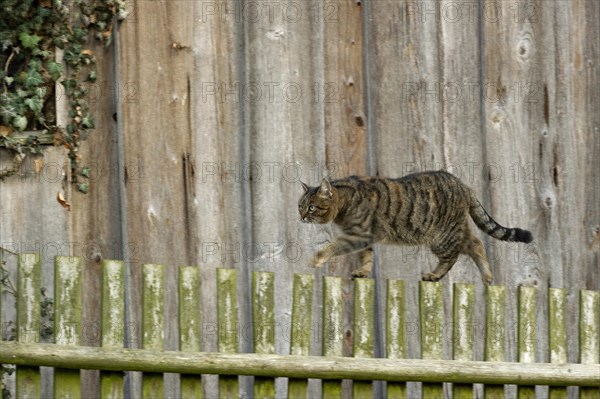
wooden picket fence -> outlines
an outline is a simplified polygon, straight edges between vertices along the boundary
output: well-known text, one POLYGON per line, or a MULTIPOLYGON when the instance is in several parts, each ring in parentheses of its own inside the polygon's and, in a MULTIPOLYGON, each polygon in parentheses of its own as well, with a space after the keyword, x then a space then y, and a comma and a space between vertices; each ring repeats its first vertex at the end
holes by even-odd
POLYGON ((456 284, 453 288, 453 318, 449 332, 452 336, 453 360, 444 360, 440 327, 444 325, 441 283, 422 282, 419 287, 421 350, 423 359, 407 359, 406 334, 405 283, 400 280, 388 280, 386 288, 386 359, 374 359, 375 322, 374 318, 375 286, 373 279, 356 279, 354 285, 353 358, 343 357, 343 298, 342 279, 335 277, 323 277, 323 307, 321 320, 322 356, 310 356, 314 279, 312 275, 296 275, 294 279, 289 355, 276 354, 274 273, 256 272, 252 274, 252 332, 255 354, 240 354, 236 290, 236 270, 217 269, 217 315, 218 353, 201 352, 202 324, 199 267, 179 267, 179 351, 164 351, 164 307, 164 265, 143 264, 143 296, 142 349, 125 349, 125 264, 119 261, 103 261, 102 302, 102 320, 92 329, 82 321, 82 259, 75 257, 56 257, 55 262, 54 319, 54 344, 40 344, 40 313, 41 263, 38 254, 20 254, 18 263, 16 340, 0 342, 0 364, 16 364, 16 394, 18 398, 41 397, 40 365, 54 367, 53 395, 57 398, 81 396, 80 369, 101 370, 99 396, 103 398, 123 397, 125 386, 124 371, 142 371, 142 398, 162 397, 164 384, 163 373, 179 373, 181 398, 203 397, 202 374, 219 374, 218 392, 203 392, 209 397, 239 397, 239 375, 254 375, 254 397, 275 397, 275 377, 288 377, 288 397, 307 397, 308 378, 322 379, 320 394, 327 398, 343 396, 342 379, 352 380, 353 397, 373 397, 373 380, 387 381, 383 393, 388 398, 407 398, 407 382, 420 381, 422 398, 444 398, 444 383, 453 383, 450 394, 454 399, 473 398, 474 383, 483 383, 485 398, 504 398, 504 384, 517 384, 519 398, 536 397, 535 385, 549 385, 550 398, 567 398, 567 386, 580 386, 575 391, 580 398, 600 398, 600 292, 580 291, 579 330, 580 364, 567 364, 566 290, 549 289, 549 363, 534 363, 536 347, 535 310, 537 288, 520 287, 518 291, 518 363, 505 362, 505 335, 496 328, 505 325, 506 289, 500 286, 489 286, 486 291, 485 361, 473 361, 473 335, 464 327, 473 325, 475 290, 471 284, 456 284), (83 336, 91 331, 98 335, 101 347, 82 346, 83 336))

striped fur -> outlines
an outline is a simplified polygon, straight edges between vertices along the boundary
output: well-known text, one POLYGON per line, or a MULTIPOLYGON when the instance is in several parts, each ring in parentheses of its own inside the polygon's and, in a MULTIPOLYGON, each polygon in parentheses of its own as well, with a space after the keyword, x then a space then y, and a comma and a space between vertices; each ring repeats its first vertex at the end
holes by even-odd
POLYGON ((444 171, 411 174, 397 179, 352 176, 330 182, 325 178, 318 187, 309 187, 303 183, 304 193, 299 202, 299 211, 302 222, 323 224, 334 222, 342 228, 343 234, 318 252, 311 261, 312 266, 320 266, 335 256, 357 252, 361 254, 363 266, 352 274, 356 277, 363 277, 372 270, 372 244, 384 243, 428 246, 439 259, 439 264, 435 270, 422 276, 424 280, 437 281, 443 277, 456 262, 460 254, 467 254, 474 260, 480 271, 485 284, 491 284, 492 276, 482 242, 471 232, 468 222, 469 215, 481 230, 495 238, 506 241, 532 242, 533 238, 531 232, 517 228, 506 228, 494 221, 481 205, 471 190, 457 178, 444 171))

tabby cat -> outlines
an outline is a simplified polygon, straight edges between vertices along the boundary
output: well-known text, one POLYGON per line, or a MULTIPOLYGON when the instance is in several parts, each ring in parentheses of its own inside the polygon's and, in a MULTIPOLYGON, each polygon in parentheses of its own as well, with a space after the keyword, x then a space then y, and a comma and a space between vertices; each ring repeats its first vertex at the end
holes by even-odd
POLYGON ((507 228, 500 225, 487 213, 470 189, 454 176, 444 171, 430 171, 408 175, 397 179, 353 176, 331 181, 324 178, 319 187, 310 187, 303 183, 304 193, 299 202, 299 211, 302 222, 324 224, 333 222, 342 228, 343 234, 317 252, 311 261, 311 265, 320 266, 335 256, 359 252, 363 266, 352 273, 353 277, 364 277, 372 270, 372 246, 376 243, 385 243, 428 246, 439 259, 438 265, 434 271, 423 275, 423 280, 437 281, 446 275, 461 254, 467 254, 474 260, 480 271, 484 284, 489 285, 492 281, 492 275, 482 242, 469 230, 468 215, 481 230, 493 237, 505 241, 531 242, 533 238, 531 232, 517 228, 507 228))

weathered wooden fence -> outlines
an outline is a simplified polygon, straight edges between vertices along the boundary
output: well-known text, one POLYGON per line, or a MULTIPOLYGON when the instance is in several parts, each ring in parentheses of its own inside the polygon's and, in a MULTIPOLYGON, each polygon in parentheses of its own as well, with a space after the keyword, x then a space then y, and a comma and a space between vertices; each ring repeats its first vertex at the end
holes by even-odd
MULTIPOLYGON (((20 254, 16 287, 16 323, 13 342, 1 341, 0 364, 17 364, 16 377, 4 375, 5 384, 13 385, 19 398, 39 398, 45 386, 53 386, 53 397, 82 397, 81 369, 101 370, 99 388, 101 398, 122 397, 135 378, 122 371, 142 371, 141 382, 142 396, 146 398, 163 396, 164 373, 179 373, 180 398, 207 397, 238 397, 240 393, 240 375, 254 376, 253 397, 274 397, 276 393, 275 377, 288 377, 287 384, 283 383, 289 397, 306 397, 309 389, 324 397, 372 397, 375 392, 390 398, 420 395, 425 398, 443 397, 472 398, 475 390, 484 393, 486 398, 504 397, 505 384, 517 385, 518 397, 527 398, 538 396, 600 398, 600 291, 579 292, 579 337, 568 337, 565 314, 567 293, 564 289, 549 289, 548 334, 541 334, 535 323, 536 288, 520 287, 518 291, 518 324, 513 328, 505 324, 506 289, 500 286, 489 286, 485 294, 485 303, 476 301, 474 285, 453 284, 452 320, 443 319, 442 283, 421 282, 419 290, 419 323, 406 322, 404 281, 388 280, 386 290, 386 322, 384 359, 374 359, 375 321, 375 285, 372 279, 359 279, 354 282, 354 322, 351 334, 342 324, 344 310, 341 277, 324 277, 322 319, 311 320, 315 279, 312 275, 296 275, 290 292, 275 292, 274 273, 256 272, 252 275, 252 324, 242 326, 238 320, 238 300, 236 296, 236 270, 217 269, 216 315, 203 315, 200 311, 201 292, 200 267, 179 266, 179 293, 164 291, 164 265, 143 264, 142 310, 143 321, 140 327, 127 322, 125 302, 126 267, 121 261, 103 261, 102 300, 102 320, 82 320, 82 260, 77 257, 55 257, 53 344, 41 344, 41 263, 38 254, 20 254), (179 307, 179 351, 164 351, 164 304, 166 295, 177 295, 179 307), (285 326, 274 317, 278 297, 293 295, 291 322, 285 326), (406 338, 407 334, 420 334, 422 359, 407 359, 406 338), (535 363, 536 343, 549 339, 550 363, 535 363), (569 339, 579 340, 580 364, 567 364, 567 343, 569 339), (517 338, 518 362, 507 362, 506 341, 511 334, 517 338), (201 352, 206 335, 217 335, 218 353, 201 352), (290 341, 290 354, 275 354, 275 341, 282 339, 290 341), (252 340, 255 354, 238 354, 240 340, 252 340), (473 347, 481 342, 485 347, 485 359, 473 359, 473 347), (474 319, 475 306, 486 306, 486 318, 482 323, 474 319), (200 374, 219 374, 218 382, 211 390, 203 385, 209 378, 200 374), (443 341, 451 341, 453 360, 443 358, 443 341), (354 358, 343 357, 343 343, 351 340, 354 358), (53 375, 44 379, 39 366, 55 367, 53 375), (320 345, 322 356, 308 356, 313 345, 320 345), (308 382, 308 377, 322 380, 308 382), (486 384, 482 389, 472 384, 486 384)), ((3 330, 11 325, 3 320, 3 330)))

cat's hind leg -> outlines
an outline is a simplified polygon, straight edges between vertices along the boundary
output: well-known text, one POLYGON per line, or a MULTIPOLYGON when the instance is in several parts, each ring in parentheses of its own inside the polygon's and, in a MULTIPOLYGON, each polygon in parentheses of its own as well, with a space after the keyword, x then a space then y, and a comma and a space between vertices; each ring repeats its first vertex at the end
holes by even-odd
POLYGON ((438 265, 434 271, 427 273, 423 274, 422 280, 427 281, 431 281, 435 282, 439 280, 444 277, 456 262, 458 258, 460 251, 454 246, 448 247, 444 245, 442 246, 432 246, 431 249, 434 254, 438 257, 439 261, 438 265))
POLYGON ((360 251, 361 266, 359 269, 355 270, 351 273, 352 278, 361 278, 365 277, 372 271, 373 263, 373 252, 372 248, 368 248, 361 252, 360 251))
POLYGON ((467 240, 465 240, 463 248, 463 253, 467 254, 473 259, 477 266, 480 272, 484 285, 490 285, 493 279, 493 275, 491 271, 483 244, 480 239, 471 234, 470 235, 467 240))

